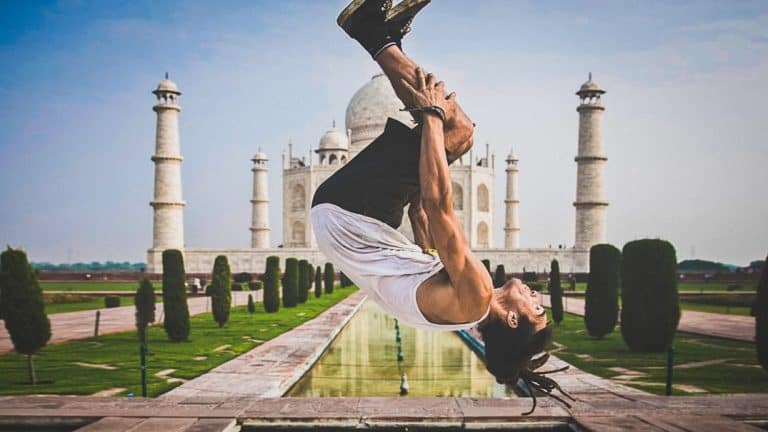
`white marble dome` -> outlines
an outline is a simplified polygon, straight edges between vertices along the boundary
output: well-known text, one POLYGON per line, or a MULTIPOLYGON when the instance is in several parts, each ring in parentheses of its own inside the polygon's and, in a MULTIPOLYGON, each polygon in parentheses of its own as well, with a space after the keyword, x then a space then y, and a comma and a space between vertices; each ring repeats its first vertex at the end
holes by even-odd
POLYGON ((334 127, 325 132, 325 133, 321 138, 318 148, 318 150, 347 150, 349 147, 348 139, 346 134, 337 128, 334 127))
POLYGON ((351 143, 350 150, 356 153, 360 151, 379 135, 383 132, 387 119, 391 117, 409 126, 413 126, 411 114, 399 110, 404 107, 396 95, 387 77, 383 74, 379 74, 372 77, 370 81, 363 86, 354 94, 347 107, 345 121, 347 129, 351 129, 351 143))
POLYGON ((156 92, 168 92, 180 94, 180 92, 176 84, 170 80, 166 78, 159 83, 157 87, 156 92))
POLYGON ((581 86, 577 94, 588 93, 605 93, 598 84, 594 81, 590 78, 590 79, 581 86))

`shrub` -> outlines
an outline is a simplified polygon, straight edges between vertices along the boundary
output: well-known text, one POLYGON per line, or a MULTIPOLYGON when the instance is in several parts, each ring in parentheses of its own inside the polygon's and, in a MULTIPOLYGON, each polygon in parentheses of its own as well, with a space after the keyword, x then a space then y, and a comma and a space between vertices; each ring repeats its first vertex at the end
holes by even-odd
POLYGON ((164 250, 162 255, 163 269, 162 284, 164 319, 164 328, 170 340, 174 342, 184 341, 188 339, 190 328, 189 312, 187 302, 187 296, 185 286, 185 275, 183 258, 181 251, 174 249, 164 250))
POLYGON ((209 285, 205 287, 205 291, 204 292, 205 296, 209 296, 209 298, 212 294, 212 287, 213 286, 209 285))
POLYGON ((149 324, 155 322, 155 311, 156 309, 154 288, 150 280, 145 276, 141 281, 135 295, 134 300, 136 311, 135 316, 137 329, 140 342, 146 346, 146 330, 149 324))
POLYGON ((482 262, 482 263, 486 269, 489 275, 493 280, 493 275, 491 271, 491 267, 490 260, 488 259, 484 259, 480 261, 482 262))
POLYGON ((283 299, 283 307, 294 307, 297 305, 298 297, 298 285, 299 271, 298 260, 295 258, 286 258, 286 268, 284 278, 283 293, 282 291, 283 299))
POLYGON ((234 282, 232 283, 231 284, 231 291, 243 291, 244 289, 243 285, 240 283, 234 282))
POLYGON ((278 256, 269 256, 266 261, 266 266, 265 273, 262 275, 264 287, 263 300, 264 310, 269 313, 278 312, 280 304, 279 292, 280 268, 279 266, 280 260, 278 256))
POLYGON ((591 337, 602 338, 614 330, 618 317, 618 301, 620 277, 621 253, 617 248, 609 244, 597 244, 590 249, 590 272, 585 297, 585 313, 584 318, 586 329, 591 337))
POLYGON ((317 266, 314 277, 315 286, 314 291, 316 299, 317 298, 321 297, 323 289, 322 286, 323 278, 323 274, 321 269, 320 266, 317 266))
POLYGON ((109 295, 104 297, 104 302, 105 308, 113 308, 120 307, 121 301, 120 297, 115 295, 109 295))
POLYGON ((538 280, 538 276, 536 272, 534 272, 524 271, 522 275, 521 280, 526 283, 533 282, 537 282, 538 280))
POLYGON ((548 289, 550 294, 551 309, 553 321, 555 321, 558 325, 563 319, 563 293, 560 280, 559 262, 554 258, 551 263, 551 268, 550 272, 548 289))
POLYGON ((255 313, 255 306, 252 294, 248 294, 248 299, 247 308, 248 312, 252 314, 255 313))
POLYGON ((308 293, 311 283, 311 279, 308 268, 309 264, 307 260, 300 260, 298 264, 299 264, 298 296, 297 300, 299 304, 300 303, 305 303, 308 299, 308 293))
POLYGON ((345 288, 353 285, 354 283, 342 272, 340 272, 340 283, 341 287, 345 288))
POLYGON ((251 291, 257 291, 263 289, 263 285, 264 285, 263 281, 259 280, 256 281, 248 282, 248 286, 251 291))
POLYGON ((333 293, 334 284, 335 278, 335 271, 332 263, 326 263, 324 270, 324 290, 327 295, 333 293))
MULTIPOLYGON (((756 348, 758 361, 762 365, 764 369, 768 370, 768 265, 764 265, 762 269, 760 280, 757 290, 757 295, 752 310, 752 315, 755 316, 756 330, 756 348)), ((766 258, 766 264, 768 264, 768 258, 766 258)))
POLYGON ((45 313, 42 292, 37 279, 28 261, 24 251, 9 248, 0 255, 0 292, 2 292, 2 302, 4 322, 16 352, 26 355, 29 379, 31 384, 37 384, 37 379, 33 359, 33 355, 46 345, 51 336, 51 330, 50 321, 45 313))
POLYGON ((213 317, 221 329, 228 321, 230 313, 232 295, 231 292, 231 272, 227 257, 223 255, 220 255, 215 258, 212 274, 211 293, 211 300, 213 317))
POLYGON ((244 283, 246 284, 252 280, 252 276, 251 273, 245 272, 242 272, 234 274, 233 279, 235 282, 240 283, 244 283))
POLYGON ((539 283, 529 283, 528 285, 531 289, 540 293, 543 289, 543 284, 539 283))
POLYGON ((500 263, 496 268, 495 273, 493 278, 494 286, 497 287, 501 287, 506 283, 507 277, 504 265, 500 263))
POLYGON ((656 239, 644 239, 627 243, 624 247, 621 272, 622 290, 621 330, 624 341, 631 350, 643 352, 660 352, 666 350, 672 342, 680 317, 680 311, 677 288, 677 263, 675 249, 669 242, 656 239))

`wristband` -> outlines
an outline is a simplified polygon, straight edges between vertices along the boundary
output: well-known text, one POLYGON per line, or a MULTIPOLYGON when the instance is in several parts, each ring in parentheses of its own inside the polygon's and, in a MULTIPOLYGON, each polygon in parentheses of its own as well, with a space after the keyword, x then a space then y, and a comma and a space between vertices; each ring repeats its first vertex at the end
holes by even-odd
POLYGON ((411 108, 404 108, 399 111, 406 111, 412 113, 416 112, 425 113, 432 113, 436 115, 444 122, 445 120, 445 113, 444 109, 435 105, 430 106, 411 108))

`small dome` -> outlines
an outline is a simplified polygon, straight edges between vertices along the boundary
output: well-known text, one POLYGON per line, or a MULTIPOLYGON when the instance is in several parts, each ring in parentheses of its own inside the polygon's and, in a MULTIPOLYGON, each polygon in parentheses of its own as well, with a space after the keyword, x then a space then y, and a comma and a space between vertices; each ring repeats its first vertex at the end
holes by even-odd
POLYGON ((347 137, 347 135, 337 128, 333 127, 326 132, 322 137, 319 144, 318 150, 347 150, 349 147, 349 143, 347 137))
POLYGON ((403 106, 402 102, 398 99, 387 77, 381 73, 374 76, 354 94, 347 106, 345 120, 347 130, 351 128, 352 141, 351 145, 353 150, 360 151, 376 137, 383 132, 387 119, 391 117, 409 126, 413 126, 412 117, 408 112, 400 111, 403 106))
POLYGON ((260 160, 268 160, 266 153, 260 151, 255 153, 252 159, 253 161, 260 160))
POLYGON ((159 83, 155 92, 169 92, 179 94, 181 94, 176 84, 167 78, 159 83))
POLYGON ((592 76, 590 72, 588 81, 581 85, 580 90, 575 94, 580 95, 583 93, 598 93, 602 94, 606 92, 601 88, 596 82, 592 80, 592 76))

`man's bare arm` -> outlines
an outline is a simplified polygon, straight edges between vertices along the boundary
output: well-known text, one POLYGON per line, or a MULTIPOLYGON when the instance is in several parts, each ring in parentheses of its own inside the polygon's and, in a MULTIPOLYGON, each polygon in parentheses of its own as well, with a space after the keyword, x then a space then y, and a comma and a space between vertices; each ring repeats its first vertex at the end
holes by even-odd
MULTIPOLYGON (((423 117, 421 143, 421 153, 419 164, 420 189, 423 206, 428 219, 429 229, 440 257, 455 289, 457 305, 468 320, 476 319, 486 311, 492 292, 492 284, 488 275, 481 263, 472 255, 452 207, 452 188, 444 144, 443 121, 436 113, 425 111, 423 117)), ((404 81, 405 87, 412 93, 415 105, 419 108, 435 106, 443 109, 454 100, 456 94, 451 94, 448 98, 444 98, 444 84, 440 82, 435 84, 434 76, 430 74, 425 78, 421 70, 417 69, 417 90, 404 81)))
POLYGON ((420 194, 417 194, 411 199, 408 214, 411 224, 415 243, 423 249, 434 249, 434 244, 429 231, 427 216, 422 206, 420 194))

